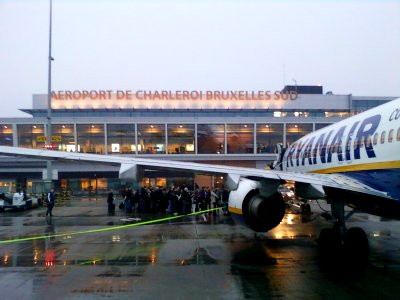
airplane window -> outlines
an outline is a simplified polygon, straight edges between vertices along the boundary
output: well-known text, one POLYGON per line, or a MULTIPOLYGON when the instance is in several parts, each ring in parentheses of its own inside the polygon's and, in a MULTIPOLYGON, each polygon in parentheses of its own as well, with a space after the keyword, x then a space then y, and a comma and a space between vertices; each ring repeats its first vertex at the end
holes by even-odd
POLYGON ((398 128, 397 133, 397 141, 400 141, 400 128, 398 128))
POLYGON ((373 141, 373 145, 377 145, 378 141, 378 135, 380 134, 376 133, 374 135, 373 141))
POLYGON ((351 147, 351 138, 347 140, 346 147, 346 151, 349 151, 351 147))
POLYGON ((360 142, 360 147, 361 149, 364 145, 364 136, 362 136, 360 142))
POLYGON ((366 147, 370 147, 371 145, 371 134, 368 134, 368 135, 365 141, 365 145, 366 147))
POLYGON ((383 131, 381 134, 381 139, 380 143, 383 144, 384 144, 385 140, 386 131, 383 131))
POLYGON ((388 142, 391 143, 393 141, 394 131, 392 128, 389 132, 388 137, 388 142))
POLYGON ((357 148, 358 140, 357 136, 356 138, 355 136, 354 143, 354 148, 357 148))

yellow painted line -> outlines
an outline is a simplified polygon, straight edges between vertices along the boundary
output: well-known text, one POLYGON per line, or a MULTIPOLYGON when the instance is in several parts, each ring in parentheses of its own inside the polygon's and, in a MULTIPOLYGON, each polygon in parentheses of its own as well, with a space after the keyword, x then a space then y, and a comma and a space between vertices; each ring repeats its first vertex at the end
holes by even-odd
POLYGON ((0 240, 0 244, 4 244, 11 243, 34 240, 45 239, 56 237, 60 237, 76 235, 84 234, 101 232, 113 230, 123 229, 131 227, 134 227, 162 222, 180 218, 188 216, 192 216, 203 213, 208 212, 214 211, 220 209, 220 207, 216 207, 218 208, 213 208, 183 215, 179 215, 163 218, 152 220, 145 221, 131 224, 95 229, 79 231, 71 232, 65 232, 56 234, 44 235, 40 236, 24 237, 13 238, 6 240, 0 240))
POLYGON ((400 168, 400 161, 388 161, 384 162, 379 162, 362 164, 352 165, 345 165, 336 167, 317 170, 314 170, 309 173, 318 173, 322 174, 331 173, 345 172, 360 171, 369 170, 390 169, 395 169, 400 168))
POLYGON ((229 205, 228 209, 230 213, 239 214, 237 215, 242 215, 243 213, 242 214, 242 209, 237 208, 233 207, 230 207, 229 205))

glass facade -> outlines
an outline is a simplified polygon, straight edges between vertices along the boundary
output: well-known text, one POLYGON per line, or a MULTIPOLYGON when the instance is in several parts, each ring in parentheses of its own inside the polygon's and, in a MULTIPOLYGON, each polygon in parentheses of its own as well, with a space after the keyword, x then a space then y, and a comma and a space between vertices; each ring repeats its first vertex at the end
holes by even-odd
POLYGON ((18 138, 18 146, 20 147, 27 148, 40 149, 44 149, 46 141, 46 138, 43 124, 19 124, 18 126, 17 124, 18 138))
POLYGON ((316 123, 315 126, 315 130, 318 130, 323 128, 332 124, 333 123, 316 123))
MULTIPOLYGON (((313 130, 314 123, 300 123, 296 124, 288 123, 260 123, 222 124, 188 124, 182 123, 164 124, 109 124, 96 123, 92 124, 52 124, 52 137, 57 139, 51 143, 58 145, 58 151, 106 154, 192 154, 268 154, 275 153, 275 144, 284 142, 288 145, 313 130), (77 141, 77 148, 74 142, 77 141), (284 129, 286 125, 286 135, 284 129)), ((0 125, 0 145, 13 146, 13 137, 17 139, 19 147, 43 149, 46 141, 44 124, 18 124, 16 133, 12 131, 13 125, 0 125)), ((315 130, 328 126, 330 123, 315 123, 315 130)))
POLYGON ((313 124, 308 124, 302 123, 304 124, 286 124, 286 144, 287 146, 291 144, 305 135, 312 132, 313 130, 313 124))
POLYGON ((348 112, 343 111, 341 112, 334 111, 330 112, 324 112, 324 117, 329 118, 345 118, 350 117, 350 113, 348 112))
POLYGON ((367 110, 375 107, 388 102, 391 100, 353 100, 352 103, 352 112, 356 113, 360 113, 367 110))
POLYGON ((13 134, 12 125, 10 124, 3 124, 1 125, 0 126, 0 145, 8 146, 12 146, 13 144, 13 134))
POLYGON ((105 154, 105 139, 104 124, 77 124, 77 132, 78 152, 89 153, 105 154))
POLYGON ((229 154, 252 153, 254 153, 254 124, 228 124, 226 128, 227 148, 227 153, 229 154))
POLYGON ((136 154, 135 128, 135 124, 107 124, 107 150, 108 154, 136 154))
POLYGON ((198 154, 225 154, 225 124, 197 124, 198 146, 198 154))
MULTIPOLYGON (((64 124, 60 123, 52 125, 52 144, 57 145, 59 151, 105 154, 128 154, 133 155, 137 154, 200 155, 209 154, 213 155, 268 154, 275 154, 275 145, 284 142, 286 147, 295 141, 314 130, 318 130, 332 124, 327 122, 303 123, 286 122, 274 123, 278 119, 273 119, 271 123, 217 123, 213 124, 195 123, 150 123, 146 124, 128 123, 115 124, 111 123, 64 124)), ((45 124, 10 124, 2 123, 0 127, 0 145, 39 149, 45 149, 46 135, 45 124)), ((384 142, 388 136, 387 143, 400 139, 400 129, 395 128, 391 131, 382 132, 373 136, 370 141, 374 144, 384 142)))
POLYGON ((168 154, 195 154, 195 124, 167 124, 168 140, 168 154))
MULTIPOLYGON (((76 148, 74 134, 74 125, 72 124, 54 124, 56 125, 52 125, 52 136, 58 141, 58 150, 60 151, 77 152, 76 148)), ((54 143, 54 141, 51 142, 54 143)))
POLYGON ((166 145, 165 136, 165 124, 138 124, 138 154, 165 154, 165 143, 166 145))
POLYGON ((275 145, 279 143, 283 143, 283 137, 284 133, 283 124, 256 124, 256 147, 257 153, 275 153, 275 145))

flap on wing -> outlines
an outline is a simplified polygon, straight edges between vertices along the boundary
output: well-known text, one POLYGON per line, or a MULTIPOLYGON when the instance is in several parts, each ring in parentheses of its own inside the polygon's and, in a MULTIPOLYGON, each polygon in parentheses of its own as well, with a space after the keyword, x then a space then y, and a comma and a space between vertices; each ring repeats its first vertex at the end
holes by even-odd
POLYGON ((142 167, 136 164, 126 163, 122 163, 119 172, 119 178, 122 179, 129 179, 137 181, 138 179, 139 181, 142 176, 144 171, 142 167))
POLYGON ((238 187, 241 175, 231 174, 226 174, 224 184, 226 189, 229 190, 236 190, 238 187))
POLYGON ((295 186, 296 196, 307 199, 321 199, 325 197, 325 193, 322 186, 308 183, 299 182, 295 182, 295 186))

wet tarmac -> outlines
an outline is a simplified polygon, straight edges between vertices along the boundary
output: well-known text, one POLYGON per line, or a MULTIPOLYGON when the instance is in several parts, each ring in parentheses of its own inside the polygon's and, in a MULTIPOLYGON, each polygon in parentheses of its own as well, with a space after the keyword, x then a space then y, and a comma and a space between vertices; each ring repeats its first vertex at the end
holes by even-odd
MULTIPOLYGON (((317 238, 321 229, 331 224, 320 216, 320 208, 313 204, 313 215, 302 215, 288 211, 281 225, 266 234, 256 234, 245 227, 235 224, 229 216, 209 215, 206 221, 200 216, 183 217, 155 224, 78 234, 73 233, 103 228, 108 229, 125 224, 120 220, 128 216, 117 208, 114 215, 107 214, 105 197, 86 197, 69 200, 56 204, 53 218, 45 217, 45 207, 19 212, 4 212, 0 214, 0 241, 19 238, 40 237, 36 239, 0 244, 0 299, 210 299, 398 299, 400 291, 400 222, 382 219, 364 214, 356 214, 347 222, 348 227, 360 226, 365 229, 369 237, 371 253, 368 265, 356 269, 342 261, 330 269, 321 263, 318 252, 317 238), (53 236, 61 233, 71 233, 58 236, 53 236)), ((165 214, 128 215, 140 218, 144 221, 165 218, 165 214)))

